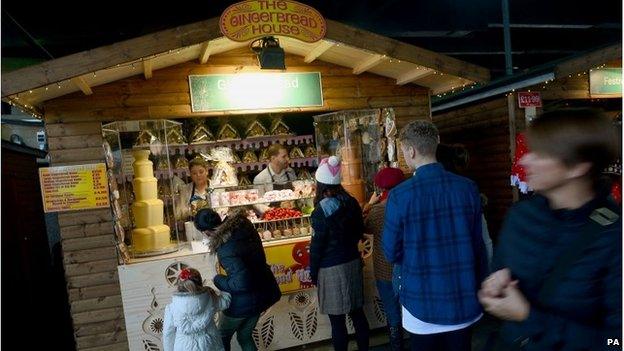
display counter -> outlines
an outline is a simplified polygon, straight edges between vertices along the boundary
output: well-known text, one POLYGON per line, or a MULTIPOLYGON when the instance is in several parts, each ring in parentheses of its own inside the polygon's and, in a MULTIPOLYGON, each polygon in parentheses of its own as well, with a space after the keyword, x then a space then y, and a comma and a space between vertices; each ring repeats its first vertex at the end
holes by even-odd
MULTIPOLYGON (((281 120, 274 123, 283 135, 261 135, 266 132, 259 123, 252 123, 246 132, 254 137, 242 138, 226 123, 216 136, 202 123, 195 121, 190 141, 183 136, 181 124, 175 121, 155 120, 134 122, 115 122, 103 126, 111 190, 114 195, 113 206, 120 261, 118 272, 130 350, 160 350, 164 308, 169 303, 181 270, 187 267, 197 268, 210 287, 215 274, 222 273, 215 254, 209 251, 208 238, 195 228, 192 218, 202 207, 212 208, 224 218, 232 212, 244 210, 262 241, 267 261, 282 292, 282 299, 262 315, 253 334, 259 349, 275 350, 330 339, 331 333, 328 317, 319 314, 316 290, 310 280, 309 253, 312 230, 310 219, 317 186, 311 176, 318 161, 312 135, 289 135, 288 127, 281 120), (279 142, 287 148, 297 179, 281 184, 252 184, 250 177, 268 164, 267 147, 279 142), (210 180, 205 196, 195 202, 180 200, 180 185, 190 182, 189 162, 198 156, 206 162, 210 180), (162 227, 168 231, 166 239, 145 240, 141 235, 152 230, 157 238, 162 227), (181 212, 179 206, 189 206, 181 212)), ((385 326, 385 316, 375 289, 371 258, 372 240, 368 238, 361 246, 364 262, 365 308, 371 328, 385 326)), ((379 125, 380 117, 380 112, 356 115, 364 125, 379 125)), ((350 136, 335 139, 338 144, 346 144, 350 136)), ((316 125, 325 127, 322 120, 317 120, 316 125)), ((340 119, 341 128, 349 124, 340 119)), ((233 349, 238 349, 238 344, 233 340, 233 349)), ((333 130, 338 125, 331 119, 333 130)))

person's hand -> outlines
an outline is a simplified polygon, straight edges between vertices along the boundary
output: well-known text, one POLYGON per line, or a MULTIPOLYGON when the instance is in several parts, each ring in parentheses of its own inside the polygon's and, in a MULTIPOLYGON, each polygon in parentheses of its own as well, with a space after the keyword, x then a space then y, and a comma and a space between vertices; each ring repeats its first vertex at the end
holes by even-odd
POLYGON ((381 194, 377 194, 377 192, 373 192, 373 193, 370 198, 368 204, 373 205, 379 202, 379 200, 381 196, 381 194))
POLYGON ((488 297, 499 297, 503 294, 503 290, 512 282, 511 278, 511 274, 510 269, 506 268, 497 271, 488 276, 482 283, 480 293, 488 297))
POLYGON ((483 290, 479 291, 479 300, 484 307, 485 311, 499 318, 506 320, 519 322, 527 319, 530 312, 530 304, 526 299, 518 287, 518 281, 517 280, 508 284, 502 291, 502 295, 499 297, 492 297, 484 294, 483 290))

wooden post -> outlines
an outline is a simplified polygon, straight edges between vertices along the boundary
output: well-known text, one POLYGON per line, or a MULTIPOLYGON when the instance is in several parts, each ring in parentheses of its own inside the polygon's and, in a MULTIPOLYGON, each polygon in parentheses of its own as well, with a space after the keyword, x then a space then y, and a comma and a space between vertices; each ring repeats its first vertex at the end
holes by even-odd
MULTIPOLYGON (((515 104, 515 99, 513 94, 509 94, 507 97, 509 128, 510 155, 510 157, 512 164, 515 156, 516 146, 515 144, 516 140, 516 127, 515 104)), ((517 187, 512 187, 512 198, 514 203, 519 200, 519 192, 517 187)))

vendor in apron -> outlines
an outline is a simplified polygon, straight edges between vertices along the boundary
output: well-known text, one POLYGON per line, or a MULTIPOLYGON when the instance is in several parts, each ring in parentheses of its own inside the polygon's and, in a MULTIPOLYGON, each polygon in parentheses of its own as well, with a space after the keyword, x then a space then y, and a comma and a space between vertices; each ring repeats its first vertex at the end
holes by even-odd
MULTIPOLYGON (((291 189, 292 185, 291 182, 296 180, 296 175, 294 170, 289 165, 290 160, 289 158, 288 151, 285 146, 275 143, 269 147, 267 152, 269 157, 269 162, 266 168, 262 171, 254 178, 253 182, 256 188, 259 189, 261 197, 266 191, 276 190, 291 189)), ((259 205, 254 207, 261 212, 267 211, 268 206, 259 205)))

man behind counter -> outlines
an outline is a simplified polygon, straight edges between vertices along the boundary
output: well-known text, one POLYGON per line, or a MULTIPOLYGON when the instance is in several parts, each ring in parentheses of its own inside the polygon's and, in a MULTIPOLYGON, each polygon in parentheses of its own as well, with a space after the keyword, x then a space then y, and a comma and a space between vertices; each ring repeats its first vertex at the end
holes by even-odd
POLYGON ((296 175, 293 169, 289 165, 289 158, 288 151, 285 146, 277 143, 272 145, 268 148, 269 163, 266 168, 257 175, 254 179, 254 185, 263 185, 261 191, 280 190, 291 187, 286 184, 295 180, 296 180, 296 175))
MULTIPOLYGON (((276 190, 290 189, 292 186, 290 182, 296 180, 296 175, 294 171, 289 165, 289 159, 288 150, 281 144, 275 143, 269 147, 267 152, 269 157, 269 162, 266 168, 255 177, 253 183, 260 192, 260 196, 269 191, 276 190)), ((261 215, 272 207, 260 204, 253 206, 261 215)), ((271 206, 292 207, 291 203, 273 203, 271 206)))

